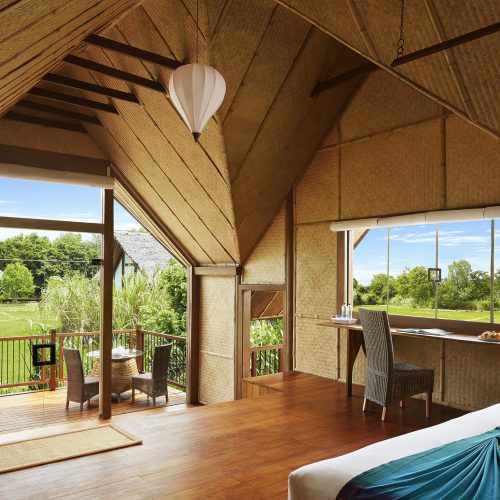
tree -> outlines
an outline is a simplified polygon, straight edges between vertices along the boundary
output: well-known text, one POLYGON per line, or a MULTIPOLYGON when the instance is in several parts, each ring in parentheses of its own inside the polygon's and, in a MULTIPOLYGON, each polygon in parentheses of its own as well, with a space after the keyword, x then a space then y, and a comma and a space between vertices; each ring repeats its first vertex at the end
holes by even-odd
POLYGON ((466 260, 462 259, 454 262, 448 266, 448 273, 447 277, 440 286, 439 291, 439 306, 451 309, 464 309, 469 308, 472 297, 470 283, 470 279, 472 272, 472 265, 466 260))
POLYGON ((4 270, 11 261, 22 261, 25 266, 29 269, 33 276, 35 287, 39 290, 44 286, 45 278, 44 262, 48 257, 52 245, 50 241, 47 237, 42 237, 35 233, 17 235, 0 242, 0 270, 4 270))
POLYGON ((91 260, 100 256, 100 247, 97 239, 90 241, 83 241, 80 234, 67 233, 62 235, 55 239, 49 253, 49 258, 45 266, 45 273, 47 277, 54 276, 66 276, 71 273, 78 272, 90 278, 96 273, 94 266, 90 265, 91 260))
POLYGON ((395 288, 396 294, 403 298, 411 298, 416 306, 426 306, 434 294, 434 285, 428 281, 427 270, 424 266, 417 266, 411 269, 405 268, 403 271, 398 277, 396 281, 395 288))
POLYGON ((389 285, 389 298, 393 298, 395 291, 396 280, 390 275, 388 279, 386 274, 380 273, 373 276, 369 286, 369 293, 373 298, 376 304, 383 304, 387 302, 387 297, 388 287, 389 285))
POLYGON ((20 298, 24 298, 31 297, 34 293, 35 290, 33 277, 30 271, 26 266, 19 262, 8 264, 4 271, 1 279, 2 283, 3 294, 7 298, 13 299, 15 301, 20 298))

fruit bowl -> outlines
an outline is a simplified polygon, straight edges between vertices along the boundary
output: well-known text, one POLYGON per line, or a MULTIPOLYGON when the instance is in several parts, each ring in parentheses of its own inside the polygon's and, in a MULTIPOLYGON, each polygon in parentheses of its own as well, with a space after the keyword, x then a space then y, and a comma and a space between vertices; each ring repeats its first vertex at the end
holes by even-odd
POLYGON ((482 333, 482 334, 478 336, 478 340, 488 342, 500 342, 500 332, 491 331, 487 331, 482 333))

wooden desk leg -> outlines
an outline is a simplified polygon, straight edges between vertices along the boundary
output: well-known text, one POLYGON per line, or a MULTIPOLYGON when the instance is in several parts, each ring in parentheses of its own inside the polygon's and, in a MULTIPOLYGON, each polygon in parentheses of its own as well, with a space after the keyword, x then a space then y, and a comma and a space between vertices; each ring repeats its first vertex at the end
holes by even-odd
POLYGON ((348 397, 352 396, 352 381, 353 367, 358 354, 360 349, 363 345, 363 337, 362 332, 347 329, 347 353, 346 394, 348 397))

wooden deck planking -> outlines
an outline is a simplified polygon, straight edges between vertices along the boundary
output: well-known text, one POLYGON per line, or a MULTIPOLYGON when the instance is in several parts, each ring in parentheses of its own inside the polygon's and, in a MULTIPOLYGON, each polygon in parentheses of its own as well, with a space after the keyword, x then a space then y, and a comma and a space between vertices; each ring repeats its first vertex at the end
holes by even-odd
MULTIPOLYGON (((74 422, 81 420, 96 419, 99 413, 98 397, 92 398, 90 408, 85 404, 81 413, 78 403, 70 403, 69 410, 65 409, 66 397, 66 389, 62 388, 55 391, 38 391, 4 395, 0 397, 0 433, 9 432, 19 429, 74 422)), ((119 404, 114 396, 113 400, 112 409, 114 415, 145 410, 152 408, 152 400, 148 402, 145 394, 136 392, 136 402, 131 404, 131 391, 123 395, 122 400, 119 404)), ((169 406, 183 404, 187 401, 185 393, 177 389, 169 387, 169 406)), ((157 401, 157 406, 165 406, 165 399, 161 396, 157 401)))
MULTIPOLYGON (((296 377, 278 374, 271 382, 277 391, 260 397, 175 411, 163 407, 141 413, 117 415, 112 422, 144 440, 144 445, 11 473, 0 480, 0 498, 40 498, 40 490, 48 498, 133 498, 286 498, 288 474, 297 467, 319 460, 343 454, 377 441, 426 427, 423 401, 410 400, 405 409, 392 408, 385 423, 381 422, 379 408, 372 408, 366 415, 361 412, 362 400, 360 388, 355 386, 355 397, 345 398, 345 384, 318 377, 303 375, 296 377)), ((435 405, 432 424, 463 414, 459 411, 435 405)), ((59 427, 64 429, 88 423, 80 422, 59 427)))

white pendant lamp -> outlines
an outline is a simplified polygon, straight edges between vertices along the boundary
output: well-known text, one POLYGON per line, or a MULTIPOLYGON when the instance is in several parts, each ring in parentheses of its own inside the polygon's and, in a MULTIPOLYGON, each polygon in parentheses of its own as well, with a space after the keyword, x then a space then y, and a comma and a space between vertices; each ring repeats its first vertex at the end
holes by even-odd
POLYGON ((194 137, 195 141, 197 141, 205 125, 218 109, 222 103, 225 95, 226 85, 222 75, 213 67, 202 64, 186 64, 178 68, 172 73, 169 83, 169 89, 171 100, 194 137))
POLYGON ((208 65, 198 63, 198 57, 199 51, 198 47, 199 29, 198 17, 199 5, 199 0, 197 0, 196 9, 197 36, 196 43, 196 63, 183 65, 176 69, 172 74, 169 81, 169 91, 171 100, 196 141, 197 142, 205 125, 218 109, 222 103, 226 92, 226 85, 223 77, 216 69, 208 65))

